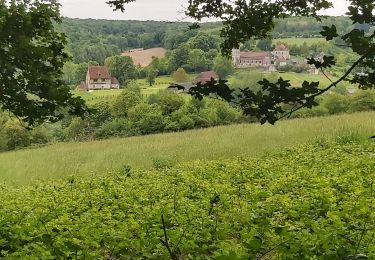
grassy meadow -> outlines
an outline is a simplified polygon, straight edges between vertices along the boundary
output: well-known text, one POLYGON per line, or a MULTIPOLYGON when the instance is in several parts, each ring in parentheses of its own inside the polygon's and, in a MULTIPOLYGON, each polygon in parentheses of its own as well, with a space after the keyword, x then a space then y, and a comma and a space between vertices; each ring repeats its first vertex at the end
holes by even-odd
POLYGON ((326 43, 326 40, 323 38, 300 38, 295 37, 291 38, 283 38, 273 39, 273 44, 276 44, 280 42, 289 45, 303 45, 305 41, 307 45, 309 45, 317 43, 326 43))
MULTIPOLYGON (((80 96, 89 104, 94 104, 100 101, 105 100, 111 100, 120 94, 122 90, 97 90, 90 92, 77 91, 73 91, 74 95, 80 96)), ((168 88, 173 82, 173 79, 169 76, 161 76, 156 78, 156 82, 155 85, 151 86, 147 83, 146 79, 140 79, 136 80, 137 84, 140 86, 142 95, 147 96, 156 93, 160 90, 168 88)))
MULTIPOLYGON (((91 92, 73 91, 74 94, 82 97, 87 103, 91 105, 104 100, 110 101, 117 97, 121 93, 122 89, 118 90, 96 90, 91 92)), ((331 83, 328 79, 321 75, 317 75, 306 73, 301 73, 288 72, 284 73, 277 73, 277 76, 291 81, 291 84, 295 86, 300 86, 304 80, 310 81, 319 81, 322 86, 326 86, 331 83)), ((145 79, 139 79, 135 81, 140 85, 142 95, 146 97, 152 94, 154 94, 161 90, 166 89, 173 83, 173 79, 169 76, 161 76, 156 79, 156 84, 150 87, 145 79)), ((244 69, 238 69, 237 72, 249 71, 253 71, 255 68, 248 68, 244 69)), ((196 74, 189 74, 191 81, 196 77, 196 74)), ((235 73, 233 76, 228 79, 235 77, 235 73)), ((332 79, 336 79, 333 76, 332 79)))
POLYGON ((361 138, 366 139, 375 133, 375 112, 353 114, 327 117, 281 121, 276 126, 253 124, 247 124, 227 126, 189 131, 177 133, 161 134, 146 136, 77 143, 61 143, 47 146, 42 148, 15 151, 0 154, 0 179, 7 184, 27 184, 35 180, 57 178, 72 175, 104 174, 110 171, 119 169, 127 165, 137 168, 147 169, 152 168, 155 162, 169 160, 177 163, 198 160, 217 160, 241 156, 246 157, 255 157, 281 148, 288 147, 322 138, 336 138, 341 139, 361 138))

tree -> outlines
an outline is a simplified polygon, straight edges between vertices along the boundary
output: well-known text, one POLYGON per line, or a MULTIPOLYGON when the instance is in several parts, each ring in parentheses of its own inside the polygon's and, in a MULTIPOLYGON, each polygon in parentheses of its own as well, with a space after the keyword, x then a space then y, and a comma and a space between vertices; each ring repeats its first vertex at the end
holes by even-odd
POLYGON ((59 13, 59 4, 55 1, 22 0, 18 1, 0 1, 0 103, 1 110, 8 110, 14 115, 30 125, 36 125, 46 121, 56 121, 62 118, 65 110, 72 114, 83 116, 87 110, 83 100, 78 97, 73 97, 68 86, 62 81, 64 63, 69 60, 69 56, 64 50, 67 43, 66 36, 55 29, 55 24, 62 22, 59 13))
POLYGON ((158 70, 152 66, 151 66, 147 68, 146 73, 146 79, 149 84, 149 86, 151 86, 155 84, 156 77, 158 76, 158 70))
MULTIPOLYGON (((200 99, 205 95, 214 94, 230 102, 235 98, 239 101, 237 105, 247 114, 255 115, 263 123, 267 122, 274 123, 279 119, 289 116, 293 113, 305 107, 310 108, 317 105, 316 98, 331 90, 344 80, 348 80, 354 84, 358 84, 361 89, 375 88, 375 31, 367 31, 357 27, 347 32, 339 32, 335 24, 328 26, 323 26, 321 33, 328 42, 340 37, 345 43, 345 47, 349 48, 360 57, 351 64, 345 73, 337 80, 333 80, 329 86, 321 88, 318 82, 312 82, 304 81, 299 88, 292 87, 290 82, 281 78, 276 82, 271 82, 265 79, 259 82, 265 92, 260 95, 244 88, 238 97, 233 97, 233 92, 224 81, 212 82, 192 88, 190 93, 200 99), (362 69, 362 73, 353 73, 357 67, 362 69)), ((232 48, 238 48, 240 44, 250 39, 265 39, 270 37, 272 30, 275 26, 275 19, 282 19, 292 15, 313 17, 320 21, 322 21, 317 12, 332 7, 332 2, 327 0, 279 0, 271 1, 261 0, 239 1, 195 0, 190 0, 186 11, 186 15, 199 21, 206 18, 222 19, 224 25, 220 32, 224 41, 221 46, 222 53, 229 56, 232 48)), ((367 24, 374 26, 375 20, 373 0, 350 0, 347 14, 350 18, 353 24, 367 24)), ((326 56, 321 60, 309 59, 309 64, 313 65, 324 73, 326 69, 336 64, 334 56, 326 56)), ((113 0, 108 2, 117 9, 124 10, 125 4, 136 0, 113 0)), ((196 24, 191 27, 196 28, 200 25, 196 24)))
POLYGON ((173 92, 169 90, 162 90, 155 94, 152 94, 148 99, 148 103, 153 104, 157 104, 161 109, 163 114, 166 115, 178 110, 179 109, 184 105, 185 101, 182 97, 173 92))
POLYGON ((121 85, 126 85, 127 82, 131 79, 135 79, 136 77, 136 68, 131 58, 127 56, 116 55, 116 56, 109 57, 105 59, 105 64, 109 69, 111 72, 112 76, 116 77, 121 85))
POLYGON ((232 61, 226 57, 221 56, 217 56, 214 61, 214 63, 213 70, 218 74, 221 79, 225 79, 228 76, 234 72, 234 66, 232 61))
POLYGON ((260 39, 257 44, 257 46, 260 50, 267 51, 271 51, 272 49, 272 40, 268 38, 264 39, 260 39))
POLYGON ((219 39, 212 35, 202 32, 200 33, 192 39, 190 44, 192 49, 199 49, 205 52, 207 52, 212 49, 218 49, 219 39))
POLYGON ((199 49, 194 49, 190 51, 188 60, 188 64, 190 68, 196 72, 200 72, 205 71, 208 69, 209 69, 209 62, 207 58, 205 56, 205 52, 199 49))
POLYGON ((187 82, 189 80, 188 76, 186 72, 183 68, 178 68, 172 75, 173 80, 178 83, 187 82))
POLYGON ((182 44, 176 49, 171 52, 169 59, 169 68, 170 72, 174 71, 178 68, 182 67, 187 64, 189 56, 190 49, 188 45, 186 44, 182 44))
POLYGON ((112 106, 112 115, 117 118, 123 118, 127 117, 129 109, 142 102, 142 98, 140 88, 136 85, 130 85, 130 86, 123 90, 121 94, 117 97, 112 106))

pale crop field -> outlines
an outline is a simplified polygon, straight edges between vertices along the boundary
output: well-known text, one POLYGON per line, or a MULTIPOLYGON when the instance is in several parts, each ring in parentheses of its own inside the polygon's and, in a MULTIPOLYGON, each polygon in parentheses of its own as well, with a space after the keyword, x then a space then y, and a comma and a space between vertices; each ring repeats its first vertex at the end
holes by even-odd
POLYGON ((288 147, 322 138, 333 138, 345 140, 356 138, 366 139, 375 134, 375 112, 366 112, 353 114, 327 117, 282 121, 273 126, 269 125, 249 124, 226 126, 175 133, 151 135, 147 136, 127 138, 121 138, 99 141, 76 143, 63 143, 51 145, 41 148, 16 151, 0 154, 0 178, 3 183, 17 185, 26 184, 38 179, 47 179, 73 175, 105 174, 111 171, 115 171, 127 165, 138 168, 152 168, 155 161, 166 160, 171 160, 177 163, 198 160, 217 160, 236 157, 256 157, 280 148, 288 147))

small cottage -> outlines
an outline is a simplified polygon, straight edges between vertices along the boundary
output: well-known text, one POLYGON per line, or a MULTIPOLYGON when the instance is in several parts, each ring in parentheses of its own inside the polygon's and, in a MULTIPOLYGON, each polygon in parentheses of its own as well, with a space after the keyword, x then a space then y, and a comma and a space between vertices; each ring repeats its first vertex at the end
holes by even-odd
POLYGON ((76 88, 79 90, 85 91, 92 90, 102 90, 115 89, 119 89, 120 87, 119 81, 114 77, 112 77, 110 72, 108 68, 105 66, 89 66, 86 76, 86 81, 81 82, 81 84, 76 88))

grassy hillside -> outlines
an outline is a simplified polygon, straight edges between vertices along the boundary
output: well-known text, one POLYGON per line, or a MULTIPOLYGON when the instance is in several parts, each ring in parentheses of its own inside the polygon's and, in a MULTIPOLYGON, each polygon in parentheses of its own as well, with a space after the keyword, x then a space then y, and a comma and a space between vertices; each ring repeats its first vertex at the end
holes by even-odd
POLYGON ((305 41, 307 45, 309 45, 317 43, 327 43, 327 41, 323 38, 300 38, 295 37, 291 38, 281 38, 273 39, 273 44, 276 44, 280 42, 284 43, 288 45, 303 45, 305 41))
MULTIPOLYGON (((141 171, 125 169, 103 177, 89 178, 72 177, 52 182, 42 182, 35 186, 17 188, 0 185, 0 258, 13 259, 267 259, 375 259, 374 234, 375 220, 372 181, 375 177, 375 143, 368 141, 363 143, 343 144, 324 142, 314 145, 303 145, 256 159, 243 158, 209 161, 199 161, 162 170, 141 171)), ((280 133, 280 138, 286 138, 280 133)))
POLYGON ((139 168, 152 168, 155 163, 161 163, 166 160, 177 162, 182 162, 196 160, 206 160, 228 158, 239 156, 250 157, 257 156, 280 148, 294 145, 318 138, 352 135, 359 138, 367 138, 375 133, 375 112, 318 118, 292 120, 279 122, 276 126, 252 124, 227 126, 176 133, 156 135, 81 143, 68 143, 52 145, 42 148, 16 151, 0 154, 0 179, 7 184, 25 184, 37 179, 57 178, 73 174, 79 175, 98 174, 104 174, 112 170, 117 170, 127 165, 139 168))

